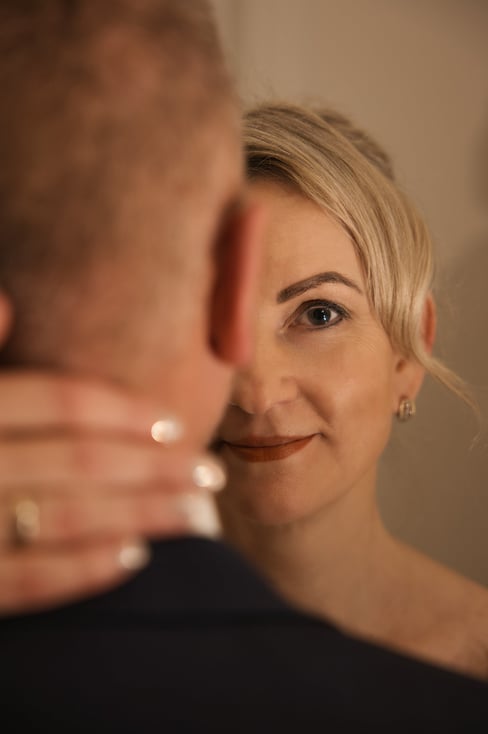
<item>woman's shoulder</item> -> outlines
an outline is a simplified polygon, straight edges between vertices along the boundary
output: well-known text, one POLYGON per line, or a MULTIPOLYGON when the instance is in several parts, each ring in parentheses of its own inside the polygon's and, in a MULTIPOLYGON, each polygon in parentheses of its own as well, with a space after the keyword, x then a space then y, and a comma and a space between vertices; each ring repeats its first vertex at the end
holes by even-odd
POLYGON ((488 589, 471 580, 459 577, 460 591, 465 592, 466 598, 464 614, 464 621, 466 632, 466 648, 470 655, 472 660, 476 662, 477 667, 480 671, 481 677, 488 681, 488 589))
POLYGON ((424 605, 425 621, 429 620, 424 629, 424 644, 427 652, 431 649, 442 655, 447 665, 463 672, 488 680, 488 588, 433 560, 419 554, 414 562, 420 595, 418 600, 424 605))
POLYGON ((455 573, 453 583, 456 587, 456 595, 458 599, 458 612, 452 621, 460 631, 459 638, 461 643, 458 651, 460 665, 466 667, 466 671, 488 681, 488 589, 473 581, 455 573))
POLYGON ((485 635, 488 642, 488 588, 452 569, 429 559, 432 570, 433 591, 435 595, 440 616, 443 608, 447 617, 464 624, 472 630, 476 629, 485 635))

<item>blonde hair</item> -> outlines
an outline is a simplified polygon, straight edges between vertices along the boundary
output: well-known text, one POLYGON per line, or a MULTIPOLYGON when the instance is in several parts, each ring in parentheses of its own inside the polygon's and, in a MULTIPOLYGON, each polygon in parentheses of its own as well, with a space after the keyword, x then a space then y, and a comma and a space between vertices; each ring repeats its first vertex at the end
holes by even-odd
POLYGON ((462 379, 426 350, 422 336, 422 321, 425 303, 432 287, 434 265, 432 241, 424 220, 395 182, 391 162, 384 150, 367 134, 345 117, 332 110, 313 110, 293 105, 270 103, 250 110, 245 116, 244 135, 248 174, 251 179, 266 179, 290 186, 314 202, 336 220, 350 236, 363 270, 370 304, 395 349, 408 359, 415 359, 435 378, 475 409, 475 403, 462 379))

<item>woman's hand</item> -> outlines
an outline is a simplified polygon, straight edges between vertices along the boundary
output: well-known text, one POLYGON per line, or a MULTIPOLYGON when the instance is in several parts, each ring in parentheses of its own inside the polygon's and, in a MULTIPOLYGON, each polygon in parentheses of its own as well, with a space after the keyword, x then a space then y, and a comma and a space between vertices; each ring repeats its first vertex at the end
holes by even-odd
MULTIPOLYGON (((142 538, 171 536, 190 533, 216 536, 218 523, 209 490, 222 488, 224 481, 224 472, 211 456, 198 457, 191 455, 176 441, 162 445, 151 436, 151 428, 161 416, 149 405, 111 387, 64 377, 33 373, 4 373, 0 377, 0 614, 23 612, 57 604, 113 586, 144 565, 149 557, 148 547, 142 538)), ((176 437, 178 426, 170 421, 162 425, 169 440, 176 437)), ((153 429, 155 439, 162 437, 153 429)))

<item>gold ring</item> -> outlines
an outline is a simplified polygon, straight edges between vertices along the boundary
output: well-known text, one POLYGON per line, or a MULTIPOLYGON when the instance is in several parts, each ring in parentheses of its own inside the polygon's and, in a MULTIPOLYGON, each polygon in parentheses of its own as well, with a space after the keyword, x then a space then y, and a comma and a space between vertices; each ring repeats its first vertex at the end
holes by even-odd
POLYGON ((40 509, 38 503, 31 499, 21 499, 14 506, 12 516, 12 526, 13 543, 18 546, 30 544, 38 538, 40 533, 40 509))

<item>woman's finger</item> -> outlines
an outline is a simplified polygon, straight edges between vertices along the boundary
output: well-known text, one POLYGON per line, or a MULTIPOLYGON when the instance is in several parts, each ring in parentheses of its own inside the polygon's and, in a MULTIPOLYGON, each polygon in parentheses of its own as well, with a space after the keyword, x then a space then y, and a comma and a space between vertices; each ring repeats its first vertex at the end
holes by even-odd
POLYGON ((100 383, 83 381, 64 376, 33 373, 3 372, 0 384, 0 613, 6 614, 43 608, 99 592, 119 583, 143 565, 147 555, 146 546, 123 544, 123 538, 198 534, 214 537, 220 531, 215 508, 209 494, 198 489, 216 490, 224 486, 225 474, 220 464, 210 456, 196 457, 175 440, 181 437, 181 427, 175 419, 130 393, 100 383))
POLYGON ((5 615, 17 612, 35 611, 52 605, 74 600, 112 587, 122 582, 149 562, 150 553, 147 544, 138 540, 121 542, 119 538, 79 546, 67 547, 61 552, 57 550, 28 548, 2 556, 0 563, 0 614, 5 615))
POLYGON ((31 437, 27 439, 4 439, 0 444, 0 496, 24 487, 39 487, 45 491, 58 485, 106 484, 107 490, 114 484, 158 483, 168 491, 195 484, 211 489, 217 489, 223 485, 225 475, 221 464, 209 455, 196 458, 180 447, 164 448, 152 441, 120 440, 107 437, 70 436, 62 437, 31 437))
POLYGON ((165 537, 189 533, 215 537, 219 532, 219 525, 212 497, 194 490, 173 494, 166 494, 153 490, 141 492, 134 487, 134 491, 108 495, 101 491, 86 495, 82 493, 39 497, 35 500, 23 499, 13 505, 0 503, 0 547, 7 551, 23 532, 31 548, 57 543, 75 542, 87 539, 139 536, 150 537, 165 537), (34 516, 29 534, 28 516, 24 522, 24 531, 16 526, 25 505, 34 516))
POLYGON ((166 417, 164 411, 125 390, 100 382, 79 379, 54 373, 7 371, 2 371, 0 382, 0 432, 61 429, 104 431, 120 431, 129 435, 150 436, 151 426, 159 419, 166 417))

